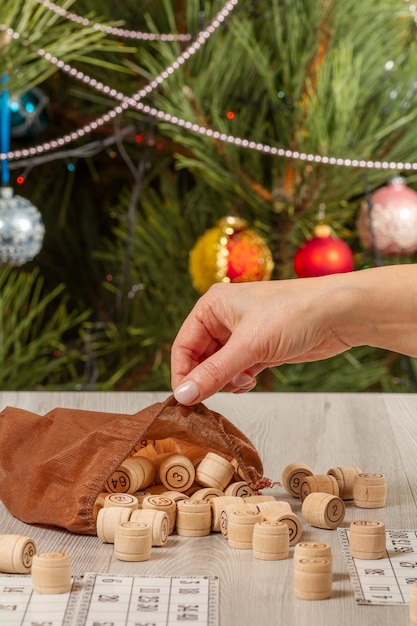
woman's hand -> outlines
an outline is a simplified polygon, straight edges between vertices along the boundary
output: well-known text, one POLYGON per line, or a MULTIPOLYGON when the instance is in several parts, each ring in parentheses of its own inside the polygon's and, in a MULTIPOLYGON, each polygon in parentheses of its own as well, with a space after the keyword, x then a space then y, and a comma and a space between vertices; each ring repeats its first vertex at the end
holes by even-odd
POLYGON ((335 282, 327 277, 323 279, 296 280, 229 284, 216 284, 200 298, 181 328, 172 347, 172 385, 176 399, 185 404, 197 403, 220 390, 238 393, 250 390, 256 383, 256 375, 265 368, 286 363, 323 359, 339 353, 350 347, 337 336, 333 327, 331 311, 331 301, 335 282))

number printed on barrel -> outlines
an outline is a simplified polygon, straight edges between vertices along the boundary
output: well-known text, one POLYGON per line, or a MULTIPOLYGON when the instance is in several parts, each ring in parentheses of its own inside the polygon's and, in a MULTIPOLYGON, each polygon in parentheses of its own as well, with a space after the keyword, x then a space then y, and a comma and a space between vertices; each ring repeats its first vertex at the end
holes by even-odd
POLYGON ((282 482, 284 487, 287 491, 291 495, 298 498, 300 497, 300 490, 301 484, 306 477, 313 475, 313 471, 306 465, 301 463, 292 463, 285 467, 282 473, 282 482))
POLYGON ((126 472, 119 469, 114 472, 110 478, 107 484, 109 490, 114 492, 123 493, 129 491, 130 487, 130 479, 126 472))
POLYGON ((195 476, 195 469, 193 463, 185 455, 175 454, 170 456, 160 464, 159 477, 161 482, 167 489, 184 491, 191 487, 194 482, 195 476))

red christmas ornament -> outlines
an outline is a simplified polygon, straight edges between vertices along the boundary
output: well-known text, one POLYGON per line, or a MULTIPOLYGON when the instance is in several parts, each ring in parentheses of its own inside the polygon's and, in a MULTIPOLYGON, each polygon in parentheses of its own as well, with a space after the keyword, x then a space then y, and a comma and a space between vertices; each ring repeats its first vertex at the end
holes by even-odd
POLYGON ((302 247, 297 250, 294 259, 294 268, 296 275, 300 278, 315 277, 338 273, 344 273, 352 271, 354 267, 353 260, 353 254, 349 247, 343 240, 331 236, 331 230, 329 226, 325 225, 317 225, 314 230, 314 234, 313 238, 305 242, 302 247))
POLYGON ((373 193, 370 200, 371 211, 367 203, 363 201, 357 222, 359 237, 363 246, 369 249, 374 246, 382 255, 408 255, 417 251, 417 192, 407 187, 402 177, 395 177, 389 184, 379 189, 373 193))

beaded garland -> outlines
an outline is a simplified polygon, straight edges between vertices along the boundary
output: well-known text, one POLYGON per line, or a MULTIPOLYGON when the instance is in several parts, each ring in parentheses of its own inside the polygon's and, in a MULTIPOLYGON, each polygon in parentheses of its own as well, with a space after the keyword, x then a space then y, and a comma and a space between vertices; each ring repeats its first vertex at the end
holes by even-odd
MULTIPOLYGON (((276 147, 205 128, 141 103, 140 99, 149 94, 196 52, 223 23, 239 2, 239 0, 229 0, 217 14, 208 27, 197 34, 194 42, 167 68, 144 88, 131 97, 126 96, 86 75, 41 49, 36 50, 38 54, 68 74, 103 93, 121 101, 119 105, 94 121, 63 137, 26 149, 0 154, 0 160, 16 160, 35 156, 59 148, 80 138, 109 122, 131 106, 147 115, 178 126, 186 130, 246 149, 257 151, 274 156, 329 165, 367 169, 417 171, 417 162, 384 161, 365 159, 354 159, 307 153, 276 147)), ((94 23, 94 27, 114 35, 139 39, 156 39, 159 37, 148 34, 125 30, 94 23)), ((78 23, 82 26, 91 24, 90 20, 69 12, 46 0, 37 1, 66 19, 78 23)), ((0 31, 11 39, 20 39, 20 35, 5 24, 0 24, 0 31)), ((409 0, 405 0, 416 24, 417 24, 417 11, 414 4, 409 4, 409 0)), ((171 41, 180 36, 168 34, 159 36, 161 41, 171 41)), ((189 35, 185 35, 184 41, 189 41, 189 35)), ((29 45, 26 40, 22 45, 29 45)))

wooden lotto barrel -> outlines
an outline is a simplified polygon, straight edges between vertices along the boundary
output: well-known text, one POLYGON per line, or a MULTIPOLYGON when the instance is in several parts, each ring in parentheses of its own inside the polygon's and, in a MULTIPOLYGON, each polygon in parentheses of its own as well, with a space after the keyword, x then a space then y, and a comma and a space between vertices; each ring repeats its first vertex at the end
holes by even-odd
POLYGON ((306 465, 302 463, 291 463, 285 467, 282 473, 282 483, 287 492, 294 497, 299 498, 300 496, 300 490, 302 481, 308 476, 312 476, 314 472, 306 465))
POLYGON ((124 561, 138 562, 142 561, 149 560, 151 552, 152 542, 152 529, 151 524, 139 521, 129 521, 118 525, 115 532, 114 545, 114 553, 117 559, 124 561))
POLYGON ((173 454, 168 457, 160 464, 159 471, 159 477, 160 481, 168 490, 184 492, 192 486, 195 480, 196 472, 194 465, 188 457, 180 454, 173 454))
POLYGON ((46 552, 34 555, 32 565, 31 576, 32 574, 32 583, 34 591, 41 594, 58 594, 71 592, 71 560, 68 554, 60 552, 46 552))
POLYGON ((255 524, 253 531, 252 545, 254 557, 261 560, 280 560, 288 558, 289 552, 289 530, 288 525, 283 522, 277 521, 270 521, 264 520, 255 524))
POLYGON ((152 531, 152 546, 164 546, 167 541, 169 533, 169 519, 166 512, 154 509, 141 509, 132 512, 130 519, 133 522, 142 522, 151 525, 152 531))
POLYGON ((353 500, 353 488, 354 480, 356 475, 362 473, 362 471, 359 467, 353 466, 349 466, 345 467, 343 466, 329 469, 327 474, 334 476, 338 484, 339 488, 339 496, 344 500, 353 500))
POLYGON ((326 543, 310 541, 311 542, 300 542, 295 546, 294 551, 294 561, 305 557, 314 558, 319 557, 323 557, 332 560, 332 550, 330 545, 326 543))
POLYGON ((29 574, 32 566, 33 557, 36 553, 36 545, 33 539, 27 536, 15 535, 0 535, 0 572, 14 574, 29 574))
POLYGON ((377 520, 357 520, 350 524, 349 540, 350 552, 353 557, 360 559, 379 559, 384 557, 386 553, 386 530, 385 523, 377 520))
POLYGON ((334 529, 341 525, 344 519, 345 513, 345 505, 342 499, 337 496, 325 493, 309 493, 305 499, 302 506, 302 514, 308 523, 315 527, 326 529, 334 529))
POLYGON ((309 600, 320 600, 329 598, 331 596, 332 582, 332 564, 330 559, 323 557, 302 557, 294 562, 294 594, 299 598, 309 600))
POLYGON ((334 476, 326 474, 327 475, 316 475, 308 476, 302 481, 300 489, 300 497, 303 502, 310 493, 318 492, 327 493, 338 496, 339 496, 339 487, 336 479, 334 476))
POLYGON ((233 548, 242 549, 252 549, 253 545, 253 537, 254 527, 256 523, 262 521, 262 517, 260 511, 250 510, 244 510, 238 509, 232 511, 228 516, 227 533, 228 545, 233 548))
POLYGON ((196 471, 196 482, 204 487, 213 487, 223 491, 228 486, 232 479, 235 471, 234 465, 226 459, 216 453, 208 452, 199 464, 196 471))
POLYGON ((156 472, 154 464, 150 459, 140 456, 127 458, 111 476, 107 481, 105 488, 112 493, 128 493, 132 494, 137 491, 143 490, 154 482, 156 472))
POLYGON ((176 533, 181 536, 206 536, 210 534, 211 530, 211 506, 209 501, 187 500, 178 503, 177 507, 176 528, 176 533))
POLYGON ((383 474, 377 473, 360 473, 355 476, 353 488, 353 501, 354 505, 363 508, 380 508, 385 506, 387 495, 387 483, 386 478, 383 474))
POLYGON ((98 514, 96 522, 96 529, 98 538, 104 543, 114 543, 114 539, 116 527, 121 523, 129 521, 132 513, 132 509, 125 507, 103 507, 98 514))

